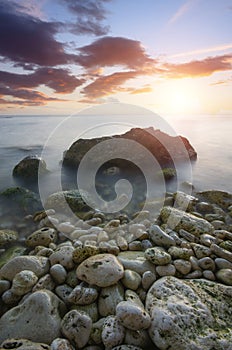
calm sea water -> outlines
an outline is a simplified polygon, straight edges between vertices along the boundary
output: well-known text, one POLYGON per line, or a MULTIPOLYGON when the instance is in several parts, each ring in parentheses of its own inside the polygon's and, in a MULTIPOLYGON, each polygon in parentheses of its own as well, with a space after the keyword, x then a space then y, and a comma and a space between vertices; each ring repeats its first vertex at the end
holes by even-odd
MULTIPOLYGON (((93 116, 88 116, 76 117, 75 125, 65 117, 61 116, 0 116, 0 191, 16 184, 12 176, 12 171, 15 165, 24 157, 30 155, 41 155, 42 151, 47 162, 48 168, 59 177, 60 167, 59 161, 62 159, 63 152, 79 137, 88 138, 124 132, 132 126, 138 125, 146 127, 151 126, 158 127, 162 130, 172 132, 172 127, 177 134, 187 137, 198 153, 198 159, 193 165, 191 178, 187 179, 191 181, 198 190, 213 189, 218 189, 232 192, 232 116, 211 116, 207 115, 187 116, 183 118, 179 116, 164 116, 159 122, 154 118, 137 116, 133 121, 125 115, 115 121, 115 116, 93 116)), ((53 191, 52 184, 50 184, 51 188, 51 192, 53 191)))

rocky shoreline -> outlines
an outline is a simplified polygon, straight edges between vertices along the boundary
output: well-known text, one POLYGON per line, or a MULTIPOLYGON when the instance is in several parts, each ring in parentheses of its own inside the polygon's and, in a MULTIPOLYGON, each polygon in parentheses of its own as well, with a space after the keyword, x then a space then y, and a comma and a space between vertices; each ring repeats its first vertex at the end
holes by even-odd
POLYGON ((232 350, 232 194, 219 191, 206 191, 195 193, 191 196, 181 192, 167 194, 164 205, 157 217, 152 210, 140 212, 139 222, 134 222, 125 214, 108 218, 102 212, 86 211, 74 222, 65 222, 61 212, 58 216, 55 208, 50 205, 50 209, 28 215, 14 227, 3 227, 1 222, 0 241, 1 256, 0 261, 0 349, 40 350, 44 349, 57 350, 73 350, 77 349, 94 350, 137 350, 141 349, 198 350, 232 350))

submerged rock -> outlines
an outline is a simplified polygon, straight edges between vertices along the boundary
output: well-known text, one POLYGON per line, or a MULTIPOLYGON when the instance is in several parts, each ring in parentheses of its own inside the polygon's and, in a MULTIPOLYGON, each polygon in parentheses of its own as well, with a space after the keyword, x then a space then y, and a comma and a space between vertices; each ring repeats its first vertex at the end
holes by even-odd
POLYGON ((5 230, 0 230, 0 247, 1 247, 7 244, 17 241, 18 237, 18 233, 15 231, 7 229, 3 229, 5 230))
POLYGON ((231 349, 232 337, 232 298, 232 288, 227 286, 204 280, 180 280, 174 277, 163 277, 154 283, 148 292, 146 300, 146 309, 149 313, 151 317, 151 325, 149 329, 150 336, 153 342, 159 349, 180 350, 203 350, 216 349, 227 350, 231 349))
POLYGON ((90 210, 90 208, 84 201, 79 191, 77 190, 70 190, 68 191, 62 191, 51 194, 47 199, 45 203, 45 208, 48 209, 55 209, 56 211, 65 213, 66 211, 71 209, 72 211, 77 213, 82 212, 86 212, 90 210))
MULTIPOLYGON (((173 164, 173 161, 177 161, 195 160, 197 157, 197 153, 186 138, 179 136, 173 137, 159 130, 156 130, 151 127, 146 129, 134 128, 125 133, 125 134, 106 137, 87 139, 80 139, 73 143, 69 149, 64 154, 63 164, 67 166, 77 167, 86 153, 92 148, 103 141, 115 139, 127 139, 135 141, 139 143, 151 152, 163 168, 173 164)), ((125 168, 126 164, 122 159, 115 160, 115 157, 110 156, 108 147, 106 150, 106 154, 108 154, 108 159, 114 159, 111 161, 107 162, 108 164, 102 171, 112 167, 125 168)), ((142 156, 138 154, 138 159, 142 156)), ((93 161, 98 161, 98 159, 94 159, 93 161)), ((134 148, 130 152, 134 152, 134 148)), ((102 154, 98 156, 102 156, 102 154)))
POLYGON ((11 215, 16 214, 23 216, 30 214, 33 214, 38 211, 42 210, 42 205, 40 200, 39 195, 34 192, 22 187, 12 187, 7 189, 0 193, 0 207, 3 213, 6 214, 10 213, 11 215))
POLYGON ((38 174, 42 175, 48 172, 47 168, 46 163, 43 159, 36 155, 34 156, 28 156, 23 159, 14 167, 13 172, 13 176, 25 179, 37 180, 38 178, 38 174))

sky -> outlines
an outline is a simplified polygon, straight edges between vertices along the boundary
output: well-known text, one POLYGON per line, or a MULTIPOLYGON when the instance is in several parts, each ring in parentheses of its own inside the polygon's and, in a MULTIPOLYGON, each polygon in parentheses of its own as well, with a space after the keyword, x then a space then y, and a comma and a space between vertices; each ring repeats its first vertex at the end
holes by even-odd
POLYGON ((62 115, 73 114, 84 108, 109 102, 120 102, 138 105, 162 114, 232 114, 232 0, 46 0, 0 0, 0 114, 47 115, 62 115))

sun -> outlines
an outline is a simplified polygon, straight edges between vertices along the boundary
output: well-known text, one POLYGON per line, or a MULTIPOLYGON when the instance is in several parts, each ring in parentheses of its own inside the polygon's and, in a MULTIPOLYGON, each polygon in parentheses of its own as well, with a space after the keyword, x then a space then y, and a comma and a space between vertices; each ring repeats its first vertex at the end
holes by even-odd
POLYGON ((172 91, 169 102, 172 113, 194 113, 198 111, 199 107, 199 100, 197 97, 187 90, 181 89, 177 89, 176 91, 172 91))

